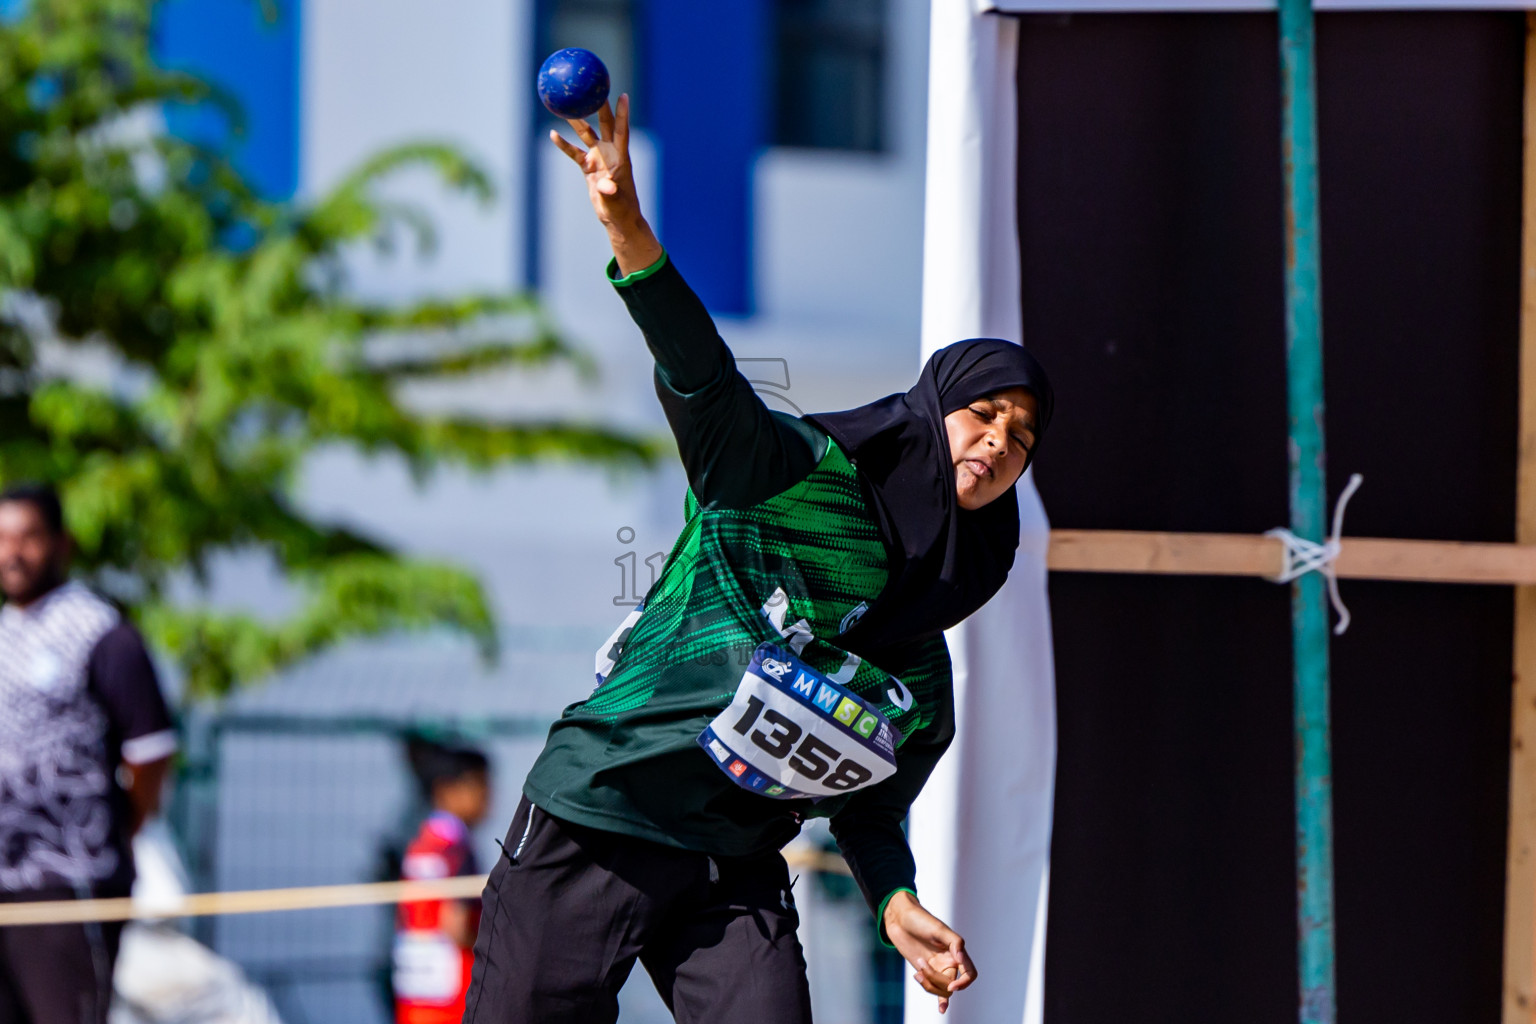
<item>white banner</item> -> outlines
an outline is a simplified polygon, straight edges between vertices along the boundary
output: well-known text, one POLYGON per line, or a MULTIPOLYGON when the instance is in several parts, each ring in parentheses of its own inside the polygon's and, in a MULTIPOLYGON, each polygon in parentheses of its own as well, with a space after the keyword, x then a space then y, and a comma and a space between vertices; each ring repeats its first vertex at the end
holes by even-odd
MULTIPOLYGON (((1041 1021, 1046 897, 1055 760, 1055 700, 1045 561, 1049 526, 1030 473, 1019 485, 1022 541, 1007 584, 987 606, 947 634, 955 673, 957 739, 914 806, 908 835, 918 862, 917 886, 922 903, 964 935, 981 975, 977 984, 955 997, 945 1018, 938 1017, 936 999, 908 981, 906 1024, 1037 1024, 1041 1021)), ((924 357, 950 342, 978 335, 1018 340, 1022 333, 1020 264, 1016 220, 1016 24, 1010 19, 980 15, 973 4, 934 0, 931 18, 922 341, 924 357)))

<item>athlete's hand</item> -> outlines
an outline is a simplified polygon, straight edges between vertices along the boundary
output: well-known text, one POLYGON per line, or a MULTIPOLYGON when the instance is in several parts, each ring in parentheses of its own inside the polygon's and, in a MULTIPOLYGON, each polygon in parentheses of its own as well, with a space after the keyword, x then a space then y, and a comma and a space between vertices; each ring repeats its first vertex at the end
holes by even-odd
POLYGON ((662 249, 641 212, 629 154, 629 97, 620 95, 616 110, 606 102, 598 113, 598 133, 585 119, 571 119, 567 122, 587 148, 582 149, 568 141, 555 129, 550 132, 551 141, 582 169, 594 211, 607 231, 622 273, 627 274, 651 265, 662 255, 662 249))
POLYGON ((568 123, 587 148, 584 150, 566 140, 557 130, 551 129, 551 141, 581 168, 585 176, 591 202, 603 225, 629 223, 639 218, 640 214, 628 149, 629 141, 628 94, 619 97, 617 113, 606 100, 598 113, 598 133, 594 133, 591 125, 586 119, 567 119, 568 123))
POLYGON ((969 986, 979 974, 965 950, 963 939, 940 920, 926 911, 910 893, 898 892, 887 903, 882 921, 888 938, 915 971, 914 979, 929 993, 939 997, 939 1011, 946 1012, 951 995, 969 986))

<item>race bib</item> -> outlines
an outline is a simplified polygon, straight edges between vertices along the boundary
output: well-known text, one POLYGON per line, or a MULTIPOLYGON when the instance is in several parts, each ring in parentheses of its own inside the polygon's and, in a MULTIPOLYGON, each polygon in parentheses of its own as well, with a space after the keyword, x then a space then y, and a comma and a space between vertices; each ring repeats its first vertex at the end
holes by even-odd
POLYGON ((766 642, 757 648, 732 702, 699 736, 698 742, 720 770, 741 787, 768 797, 783 799, 842 795, 889 778, 896 770, 894 729, 876 707, 779 647, 766 642))
POLYGON ((433 931, 410 930, 397 933, 393 953, 393 981, 395 993, 403 999, 447 1004, 457 999, 462 984, 463 962, 461 951, 446 935, 433 931))

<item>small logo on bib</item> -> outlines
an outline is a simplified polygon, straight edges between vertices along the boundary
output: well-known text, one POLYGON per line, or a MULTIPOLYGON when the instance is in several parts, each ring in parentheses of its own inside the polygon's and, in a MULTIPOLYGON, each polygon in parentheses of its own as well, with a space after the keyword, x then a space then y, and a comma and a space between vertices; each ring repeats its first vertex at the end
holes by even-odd
POLYGON ((781 679, 790 672, 794 668, 789 663, 769 658, 763 660, 762 665, 763 671, 777 679, 781 679))

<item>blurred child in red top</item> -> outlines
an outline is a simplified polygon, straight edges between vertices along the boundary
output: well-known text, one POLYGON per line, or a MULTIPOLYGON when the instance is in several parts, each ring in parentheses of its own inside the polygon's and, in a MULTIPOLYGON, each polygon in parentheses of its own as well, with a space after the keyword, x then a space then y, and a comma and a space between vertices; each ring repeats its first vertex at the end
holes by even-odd
MULTIPOLYGON (((480 920, 480 900, 439 900, 404 903, 399 907, 394 948, 393 977, 397 1024, 459 1024, 463 1016, 473 961, 473 948, 480 920)), ((400 875, 406 880, 430 880, 479 873, 472 847, 471 829, 484 818, 490 803, 489 764, 485 755, 476 750, 412 739, 409 750, 410 761, 432 809, 406 850, 400 875)))

